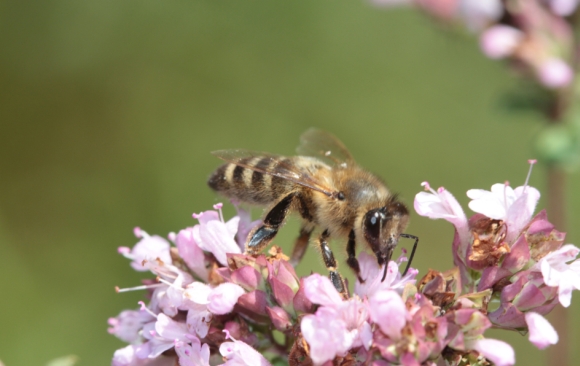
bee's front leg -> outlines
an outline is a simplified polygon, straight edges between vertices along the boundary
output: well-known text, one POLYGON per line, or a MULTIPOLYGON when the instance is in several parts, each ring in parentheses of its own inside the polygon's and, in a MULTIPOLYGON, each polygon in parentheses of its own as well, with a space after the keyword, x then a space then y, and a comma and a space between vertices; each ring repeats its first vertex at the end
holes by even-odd
POLYGON ((361 278, 360 273, 360 268, 359 263, 356 257, 356 247, 355 234, 354 229, 349 232, 349 238, 347 246, 347 256, 348 254, 347 263, 349 266, 355 273, 360 283, 365 283, 364 279, 361 278))
POLYGON ((297 195, 297 192, 292 192, 283 198, 268 212, 263 221, 263 225, 254 230, 249 236, 250 239, 246 242, 246 253, 251 254, 259 254, 273 239, 282 225, 288 213, 293 201, 297 195))
POLYGON ((334 286, 341 295, 345 298, 349 298, 348 289, 344 280, 337 270, 337 265, 333 254, 328 245, 327 241, 329 237, 328 230, 325 230, 320 236, 318 241, 325 265, 329 272, 329 277, 334 286))

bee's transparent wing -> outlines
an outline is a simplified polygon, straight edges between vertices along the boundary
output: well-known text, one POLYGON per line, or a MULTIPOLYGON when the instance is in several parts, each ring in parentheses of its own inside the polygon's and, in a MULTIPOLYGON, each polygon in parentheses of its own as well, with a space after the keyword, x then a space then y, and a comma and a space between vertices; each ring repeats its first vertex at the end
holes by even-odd
MULTIPOLYGON (((231 149, 214 151, 211 153, 224 161, 255 171, 288 180, 298 184, 320 192, 330 197, 334 197, 337 193, 317 180, 304 169, 297 166, 290 161, 288 157, 273 154, 264 152, 259 152, 243 149, 231 149), (254 158, 265 159, 270 159, 270 164, 263 168, 251 163, 257 159, 254 158)), ((267 164, 259 164, 264 166, 267 164)))
POLYGON ((300 136, 300 143, 297 149, 298 154, 301 155, 316 157, 333 166, 341 167, 345 167, 345 164, 355 164, 354 159, 344 144, 335 136, 328 132, 314 128, 310 128, 300 136))

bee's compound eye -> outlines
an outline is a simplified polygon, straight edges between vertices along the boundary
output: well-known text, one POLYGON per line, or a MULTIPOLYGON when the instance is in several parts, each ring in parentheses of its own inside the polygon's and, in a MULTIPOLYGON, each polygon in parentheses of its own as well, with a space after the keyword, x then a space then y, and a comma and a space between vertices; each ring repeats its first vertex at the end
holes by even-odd
POLYGON ((364 234, 367 239, 374 240, 378 239, 380 235, 380 229, 381 213, 376 210, 371 210, 365 214, 363 224, 364 234))

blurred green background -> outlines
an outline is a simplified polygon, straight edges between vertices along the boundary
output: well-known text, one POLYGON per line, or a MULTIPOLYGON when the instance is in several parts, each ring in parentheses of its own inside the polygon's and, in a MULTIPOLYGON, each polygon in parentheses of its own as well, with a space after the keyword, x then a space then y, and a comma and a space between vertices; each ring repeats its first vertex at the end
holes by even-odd
MULTIPOLYGON (((136 308, 144 293, 115 294, 114 286, 128 287, 138 284, 143 275, 132 271, 127 260, 116 253, 117 246, 131 246, 136 242, 131 229, 136 226, 161 235, 195 224, 190 214, 208 209, 219 200, 205 185, 207 177, 220 162, 208 153, 213 150, 239 147, 292 155, 301 132, 314 125, 331 131, 343 140, 360 163, 385 178, 410 206, 424 179, 436 187, 443 185, 467 208, 466 190, 508 180, 515 186, 523 184, 532 153, 531 144, 543 122, 533 113, 512 113, 500 107, 507 95, 523 85, 500 64, 483 58, 473 37, 450 34, 412 10, 383 11, 362 1, 301 0, 283 1, 250 0, 124 1, 22 0, 0 4, 0 291, 0 359, 8 366, 45 364, 48 360, 73 353, 80 357, 79 365, 108 365, 115 349, 124 345, 106 332, 108 318, 127 308, 136 308)), ((452 226, 444 221, 433 221, 413 214, 409 232, 422 238, 414 264, 424 273, 430 268, 444 270, 451 267, 452 226)), ((504 338, 515 346, 518 365, 541 364, 545 356, 517 333, 491 332, 488 336, 504 338)), ((569 242, 580 244, 580 177, 574 174, 569 180, 569 242)), ((570 342, 578 345, 580 300, 576 294, 569 312, 573 324, 570 342)), ((301 275, 325 270, 313 249, 299 269, 301 275)), ((294 219, 282 231, 276 242, 286 247, 295 239, 298 225, 294 219)), ((536 167, 530 183, 545 192, 545 167, 536 167)), ((229 206, 225 213, 229 218, 235 211, 229 206)))

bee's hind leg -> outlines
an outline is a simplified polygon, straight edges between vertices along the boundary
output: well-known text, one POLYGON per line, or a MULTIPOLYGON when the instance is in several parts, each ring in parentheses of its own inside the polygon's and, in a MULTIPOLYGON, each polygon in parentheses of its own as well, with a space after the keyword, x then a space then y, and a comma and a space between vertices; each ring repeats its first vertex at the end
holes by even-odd
POLYGON ((280 200, 266 215, 263 221, 263 225, 254 230, 249 236, 250 239, 246 242, 246 253, 251 254, 259 254, 272 240, 276 235, 284 220, 288 214, 293 201, 297 194, 296 192, 292 192, 280 200))
POLYGON ((306 224, 301 227, 299 235, 295 242, 290 260, 290 262, 294 267, 300 262, 304 255, 308 246, 309 240, 314 228, 313 225, 306 224))
POLYGON ((336 261, 327 241, 329 237, 328 230, 325 230, 320 236, 318 241, 325 265, 329 272, 329 277, 334 286, 338 292, 340 292, 343 297, 349 298, 348 289, 344 280, 337 270, 337 266, 336 261))

